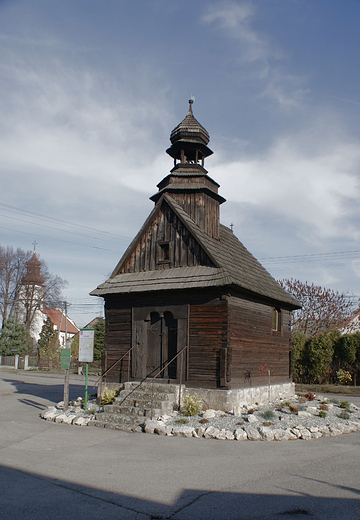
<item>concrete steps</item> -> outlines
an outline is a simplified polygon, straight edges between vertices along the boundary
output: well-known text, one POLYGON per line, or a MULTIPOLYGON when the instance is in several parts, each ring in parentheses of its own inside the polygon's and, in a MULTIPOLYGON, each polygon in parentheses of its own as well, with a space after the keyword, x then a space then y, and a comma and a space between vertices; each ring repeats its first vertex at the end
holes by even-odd
MULTIPOLYGON (((148 383, 132 382, 126 382, 112 404, 103 406, 103 412, 95 414, 94 426, 129 431, 142 431, 142 427, 146 419, 154 418, 155 419, 165 414, 171 413, 178 406, 179 385, 165 384, 157 383, 153 385, 148 383)), ((184 384, 181 392, 185 390, 184 384)))

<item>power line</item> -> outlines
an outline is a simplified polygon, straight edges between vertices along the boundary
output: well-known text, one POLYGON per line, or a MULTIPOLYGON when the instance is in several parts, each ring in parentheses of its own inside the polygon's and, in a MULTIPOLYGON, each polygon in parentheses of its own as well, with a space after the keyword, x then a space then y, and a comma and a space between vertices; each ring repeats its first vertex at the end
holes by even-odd
POLYGON ((13 229, 2 226, 0 226, 0 229, 4 229, 5 230, 24 234, 29 235, 33 237, 37 237, 44 238, 50 240, 54 240, 54 241, 67 243, 84 247, 91 248, 104 251, 112 252, 121 254, 122 252, 120 251, 104 248, 97 246, 93 246, 85 244, 82 244, 75 242, 53 237, 46 236, 36 233, 32 233, 13 229))
POLYGON ((113 238, 123 239, 130 240, 131 238, 116 234, 106 231, 98 230, 91 227, 80 224, 76 224, 68 221, 49 216, 44 215, 34 212, 28 210, 24 210, 4 203, 0 203, 0 207, 1 207, 7 211, 12 212, 29 215, 40 220, 50 221, 59 223, 66 226, 69 226, 84 230, 96 234, 107 235, 113 238))

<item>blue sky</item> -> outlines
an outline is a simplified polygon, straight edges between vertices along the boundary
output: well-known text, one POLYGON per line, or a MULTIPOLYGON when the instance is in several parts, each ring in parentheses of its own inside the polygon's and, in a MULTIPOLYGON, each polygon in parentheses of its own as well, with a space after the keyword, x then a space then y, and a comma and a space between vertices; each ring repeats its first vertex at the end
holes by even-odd
POLYGON ((69 314, 80 327, 101 311, 102 304, 87 294, 107 278, 154 205, 148 198, 157 191, 156 185, 172 168, 172 160, 165 152, 171 130, 186 116, 190 95, 195 95, 194 115, 210 134, 213 154, 205 163, 210 176, 220 183, 220 193, 228 200, 221 208, 221 222, 226 225, 234 224, 234 233, 277 279, 293 277, 360 296, 360 206, 360 98, 359 94, 360 2, 323 0, 195 1, 181 0, 0 0, 0 148, 1 152, 0 243, 29 250, 36 239, 38 256, 47 261, 50 270, 70 282, 63 294, 70 303, 69 314))

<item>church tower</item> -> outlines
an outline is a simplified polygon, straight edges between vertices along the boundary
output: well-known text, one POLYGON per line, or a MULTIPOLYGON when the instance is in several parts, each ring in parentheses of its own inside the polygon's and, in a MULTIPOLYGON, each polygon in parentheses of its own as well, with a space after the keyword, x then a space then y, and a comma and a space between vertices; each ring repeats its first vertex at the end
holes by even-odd
POLYGON ((174 160, 174 167, 170 172, 157 186, 160 190, 150 198, 156 203, 163 193, 168 193, 177 202, 197 225, 211 238, 219 239, 219 228, 220 222, 219 207, 225 200, 218 192, 219 184, 209 177, 207 171, 204 167, 204 160, 214 152, 207 146, 210 140, 207 130, 195 119, 192 109, 193 100, 189 100, 189 110, 185 118, 172 131, 170 136, 171 146, 166 151, 174 160))
POLYGON ((36 343, 39 338, 44 319, 42 311, 43 305, 44 283, 45 281, 41 274, 41 263, 37 258, 34 246, 33 256, 26 263, 26 272, 22 280, 22 284, 19 295, 18 319, 24 323, 26 329, 30 332, 31 336, 36 343))

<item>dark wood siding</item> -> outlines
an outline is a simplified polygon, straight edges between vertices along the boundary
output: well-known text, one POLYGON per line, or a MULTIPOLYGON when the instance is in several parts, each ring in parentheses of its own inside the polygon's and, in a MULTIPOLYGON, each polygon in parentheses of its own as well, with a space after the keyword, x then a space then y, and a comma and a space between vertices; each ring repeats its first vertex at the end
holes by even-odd
POLYGON ((190 305, 189 334, 189 373, 189 385, 213 388, 221 386, 225 386, 224 381, 227 368, 225 363, 227 358, 226 354, 227 334, 227 308, 226 301, 215 304, 215 303, 204 305, 190 305))
MULTIPOLYGON (((106 305, 105 310, 105 337, 104 341, 105 345, 102 358, 102 366, 104 372, 107 369, 117 360, 131 348, 131 307, 122 308, 116 305, 112 306, 106 305)), ((125 356, 125 358, 112 369, 111 369, 105 379, 110 382, 122 382, 127 379, 129 367, 129 356, 125 356)))
POLYGON ((229 302, 229 338, 232 356, 232 387, 264 384, 268 384, 268 370, 270 370, 272 383, 289 381, 289 376, 290 315, 289 311, 281 310, 282 327, 280 332, 273 332, 272 327, 273 306, 262 304, 232 297, 229 302))
POLYGON ((163 204, 152 225, 147 229, 139 240, 134 250, 122 267, 119 273, 127 273, 181 267, 202 265, 214 267, 213 263, 198 243, 185 227, 166 203, 163 204), (169 255, 168 259, 164 259, 162 255, 162 249, 165 245, 168 249, 169 255))

